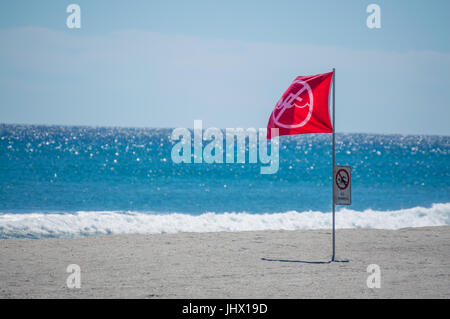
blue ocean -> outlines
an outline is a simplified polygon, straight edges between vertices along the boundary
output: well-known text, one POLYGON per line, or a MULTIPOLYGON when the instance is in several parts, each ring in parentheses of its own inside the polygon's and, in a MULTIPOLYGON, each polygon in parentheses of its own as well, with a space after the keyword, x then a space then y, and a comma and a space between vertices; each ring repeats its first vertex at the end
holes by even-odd
MULTIPOLYGON (((170 152, 175 142, 170 137, 173 129, 82 127, 18 125, 2 124, 0 128, 0 238, 25 238, 70 237, 93 235, 138 233, 142 234, 188 232, 261 230, 268 229, 329 229, 331 224, 331 134, 314 134, 279 137, 279 169, 276 174, 268 175, 260 174, 261 163, 206 164, 173 163, 170 152)), ((336 228, 371 228, 394 229, 409 227, 450 225, 450 136, 388 135, 360 134, 336 134, 336 163, 352 167, 352 206, 337 206, 336 228)))

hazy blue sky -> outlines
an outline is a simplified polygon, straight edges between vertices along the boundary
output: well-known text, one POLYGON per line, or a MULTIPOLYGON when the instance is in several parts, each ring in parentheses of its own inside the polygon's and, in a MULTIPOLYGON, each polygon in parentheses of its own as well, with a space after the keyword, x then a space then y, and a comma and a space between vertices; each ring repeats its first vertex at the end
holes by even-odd
POLYGON ((353 132, 450 134, 450 108, 448 96, 450 91, 450 0, 413 1, 409 0, 371 1, 354 0, 288 1, 113 1, 109 0, 49 1, 10 1, 0 2, 0 123, 11 123, 165 127, 193 127, 193 119, 202 119, 205 127, 265 127, 275 103, 296 76, 327 72, 336 67, 337 132, 353 132), (81 29, 68 29, 66 25, 66 6, 75 2, 81 6, 81 29), (366 25, 366 8, 371 2, 381 6, 381 29, 369 29, 366 25))

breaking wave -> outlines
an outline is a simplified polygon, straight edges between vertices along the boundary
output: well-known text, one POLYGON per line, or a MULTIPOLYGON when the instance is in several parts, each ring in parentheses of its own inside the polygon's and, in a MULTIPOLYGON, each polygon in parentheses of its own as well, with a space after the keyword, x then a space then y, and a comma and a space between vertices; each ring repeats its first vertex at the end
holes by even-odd
MULTIPOLYGON (((275 230, 330 229, 331 225, 331 218, 330 213, 315 211, 309 211, 301 212, 291 211, 279 213, 253 214, 243 212, 237 213, 205 213, 197 216, 178 213, 159 214, 146 212, 83 211, 72 213, 0 213, 0 239, 17 238, 24 238, 73 237, 110 234, 154 234, 188 232, 203 232, 275 230)), ((363 211, 358 211, 347 209, 340 209, 336 214, 336 228, 340 229, 347 228, 353 229, 362 228, 385 229, 396 229, 408 227, 417 227, 450 225, 450 203, 433 204, 430 208, 420 207, 388 211, 377 211, 368 209, 363 211)))

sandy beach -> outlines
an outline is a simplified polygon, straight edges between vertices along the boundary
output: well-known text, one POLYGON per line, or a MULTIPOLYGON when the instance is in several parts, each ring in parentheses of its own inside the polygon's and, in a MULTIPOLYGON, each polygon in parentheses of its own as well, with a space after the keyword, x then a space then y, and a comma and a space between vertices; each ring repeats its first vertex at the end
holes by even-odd
POLYGON ((448 298, 450 293, 450 226, 438 227, 414 228, 395 230, 337 230, 337 259, 344 262, 330 263, 330 232, 323 230, 297 231, 273 231, 163 234, 159 235, 118 235, 87 237, 72 239, 42 239, 36 240, 12 239, 0 241, 0 298, 7 298, 448 298), (81 288, 69 289, 65 283, 69 274, 65 271, 69 264, 78 264, 81 269, 81 288), (381 272, 381 288, 368 288, 366 282, 368 276, 367 269, 368 264, 379 264, 381 272))

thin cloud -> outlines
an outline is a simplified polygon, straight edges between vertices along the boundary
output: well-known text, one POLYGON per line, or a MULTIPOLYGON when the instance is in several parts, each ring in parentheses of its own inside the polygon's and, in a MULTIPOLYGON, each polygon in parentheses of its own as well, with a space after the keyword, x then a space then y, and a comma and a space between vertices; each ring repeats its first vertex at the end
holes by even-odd
MULTIPOLYGON (((77 123, 65 118, 58 120, 63 124, 81 124, 84 115, 86 124, 138 126, 191 126, 193 118, 202 118, 210 126, 264 126, 273 105, 296 75, 328 72, 333 66, 337 69, 339 112, 341 128, 345 131, 403 132, 411 129, 411 124, 427 121, 432 133, 449 133, 446 124, 425 116, 443 111, 448 119, 450 113, 440 105, 447 103, 444 94, 436 94, 435 88, 450 84, 450 54, 430 51, 418 51, 398 52, 358 50, 333 46, 257 43, 161 34, 153 32, 127 30, 101 35, 85 35, 35 27, 0 29, 1 52, 0 63, 4 71, 0 77, 3 98, 1 116, 8 121, 21 121, 9 108, 16 107, 26 111, 27 105, 14 105, 11 94, 25 94, 32 89, 37 102, 49 100, 39 94, 39 89, 45 94, 56 88, 65 93, 79 90, 79 103, 91 105, 85 108, 61 100, 57 95, 53 102, 70 109, 78 107, 77 123), (378 119, 379 112, 404 117, 376 126, 369 118, 378 119), (420 114, 423 97, 429 95, 428 113, 420 114), (103 111, 89 113, 95 99, 95 106, 103 111), (127 110, 122 110, 120 103, 127 103, 127 110), (115 110, 108 115, 108 108, 115 110)), ((55 109, 41 105, 42 121, 46 118, 46 112, 55 109)))

